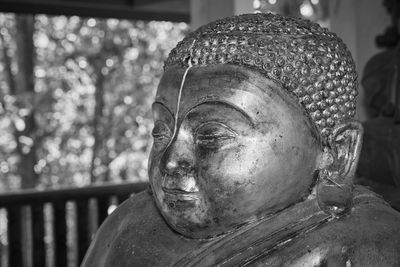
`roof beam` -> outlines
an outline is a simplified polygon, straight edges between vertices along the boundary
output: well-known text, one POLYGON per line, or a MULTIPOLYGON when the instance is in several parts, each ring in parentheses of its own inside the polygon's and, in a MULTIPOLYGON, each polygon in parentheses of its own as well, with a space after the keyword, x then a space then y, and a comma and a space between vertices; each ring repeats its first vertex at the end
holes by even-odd
MULTIPOLYGON (((95 1, 93 0, 12 0, 0 0, 0 12, 26 13, 31 14, 39 14, 62 15, 72 16, 75 15, 85 17, 93 17, 114 18, 136 20, 153 20, 179 22, 189 22, 190 18, 189 12, 176 11, 172 10, 142 9, 140 5, 135 5, 133 0, 114 0, 112 1, 100 0, 95 1)), ((157 0, 163 4, 167 1, 165 0, 157 0)))

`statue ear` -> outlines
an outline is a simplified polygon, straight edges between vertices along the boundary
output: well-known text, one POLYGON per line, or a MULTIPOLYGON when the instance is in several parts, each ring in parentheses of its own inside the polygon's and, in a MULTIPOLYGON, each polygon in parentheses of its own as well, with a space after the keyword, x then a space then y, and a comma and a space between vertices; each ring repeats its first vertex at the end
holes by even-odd
POLYGON ((352 200, 353 180, 357 166, 362 143, 362 139, 363 129, 361 124, 355 121, 351 121, 335 126, 328 141, 328 145, 324 152, 329 154, 330 161, 321 166, 320 170, 319 181, 317 187, 317 197, 321 208, 326 211, 334 215, 340 214, 351 208, 352 200))
POLYGON ((330 151, 331 151, 333 158, 333 164, 328 168, 333 171, 337 171, 339 175, 340 180, 336 182, 338 182, 351 180, 352 181, 355 174, 358 162, 362 144, 363 127, 360 123, 355 121, 345 123, 341 124, 335 127, 329 140, 330 151))

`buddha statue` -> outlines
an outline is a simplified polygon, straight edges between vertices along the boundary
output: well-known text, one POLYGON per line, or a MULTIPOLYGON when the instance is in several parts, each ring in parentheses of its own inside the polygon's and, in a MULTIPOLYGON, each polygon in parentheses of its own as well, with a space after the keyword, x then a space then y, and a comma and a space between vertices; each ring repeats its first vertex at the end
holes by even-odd
POLYGON ((367 189, 353 184, 362 138, 362 126, 354 120, 357 89, 357 77, 354 63, 347 48, 336 35, 312 22, 270 14, 246 14, 216 21, 202 27, 187 36, 173 49, 165 63, 165 69, 153 104, 154 128, 152 133, 154 141, 149 160, 150 190, 132 196, 118 207, 100 227, 81 266, 368 266, 400 266, 400 214, 389 206, 383 199, 367 189))

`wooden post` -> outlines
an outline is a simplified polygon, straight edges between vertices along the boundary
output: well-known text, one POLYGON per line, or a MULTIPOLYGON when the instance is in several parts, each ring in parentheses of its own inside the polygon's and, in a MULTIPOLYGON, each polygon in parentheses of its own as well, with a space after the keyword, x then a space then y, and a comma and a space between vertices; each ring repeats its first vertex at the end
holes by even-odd
POLYGON ((216 1, 210 0, 191 0, 191 5, 190 9, 191 17, 191 26, 193 30, 194 30, 203 25, 215 20, 226 17, 247 13, 251 13, 254 11, 253 4, 253 0, 220 0, 216 1))

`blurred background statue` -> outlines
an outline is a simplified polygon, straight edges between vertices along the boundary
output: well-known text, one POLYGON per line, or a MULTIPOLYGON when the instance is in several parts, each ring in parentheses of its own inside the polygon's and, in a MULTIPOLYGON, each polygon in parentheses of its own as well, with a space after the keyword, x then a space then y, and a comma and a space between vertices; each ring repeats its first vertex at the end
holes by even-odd
POLYGON ((376 44, 385 50, 379 53, 370 59, 365 67, 362 79, 362 84, 365 91, 365 95, 367 111, 370 119, 364 123, 364 142, 359 165, 358 173, 362 178, 361 183, 371 186, 375 190, 380 193, 396 208, 400 210, 400 198, 399 194, 400 182, 400 72, 400 50, 398 25, 400 8, 400 1, 388 0, 383 3, 392 17, 392 23, 383 34, 376 38, 376 44))

